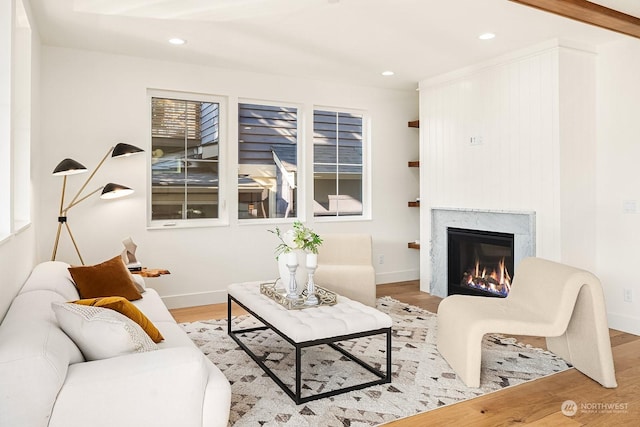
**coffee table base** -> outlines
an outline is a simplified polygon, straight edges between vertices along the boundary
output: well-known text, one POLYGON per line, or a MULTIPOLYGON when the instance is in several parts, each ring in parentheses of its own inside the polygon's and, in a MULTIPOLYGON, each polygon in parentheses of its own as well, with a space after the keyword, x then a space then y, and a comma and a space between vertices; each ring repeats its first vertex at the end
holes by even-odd
POLYGON ((391 328, 383 328, 351 334, 302 342, 295 342, 274 327, 232 296, 228 294, 228 334, 296 404, 300 404, 311 401, 377 385, 391 382, 391 328), (377 376, 379 379, 303 397, 301 395, 302 383, 301 374, 302 348, 326 344, 377 376), (270 329, 292 345, 295 349, 295 391, 291 390, 251 349, 241 341, 237 334, 263 330, 270 329), (336 345, 337 342, 371 336, 381 334, 386 334, 386 372, 381 371, 363 361, 340 346, 336 345), (232 330, 232 318, 231 311, 232 303, 236 303, 264 325, 257 327, 236 330, 232 330))

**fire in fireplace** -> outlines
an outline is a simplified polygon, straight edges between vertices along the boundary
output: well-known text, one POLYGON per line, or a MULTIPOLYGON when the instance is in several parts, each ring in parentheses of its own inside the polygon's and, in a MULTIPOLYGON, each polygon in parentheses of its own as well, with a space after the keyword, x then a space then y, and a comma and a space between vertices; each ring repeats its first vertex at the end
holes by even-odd
POLYGON ((508 296, 511 286, 511 272, 513 272, 514 256, 514 238, 513 234, 454 228, 448 228, 448 294, 459 294, 504 297, 508 296))

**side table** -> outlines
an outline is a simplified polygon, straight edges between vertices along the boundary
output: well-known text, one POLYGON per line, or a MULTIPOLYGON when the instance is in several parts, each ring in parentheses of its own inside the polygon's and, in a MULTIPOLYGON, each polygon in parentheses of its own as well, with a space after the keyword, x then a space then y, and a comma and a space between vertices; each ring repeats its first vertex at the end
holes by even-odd
POLYGON ((154 269, 142 268, 142 270, 136 271, 131 271, 132 274, 137 274, 143 277, 158 277, 162 275, 166 275, 171 274, 169 270, 163 269, 154 269))

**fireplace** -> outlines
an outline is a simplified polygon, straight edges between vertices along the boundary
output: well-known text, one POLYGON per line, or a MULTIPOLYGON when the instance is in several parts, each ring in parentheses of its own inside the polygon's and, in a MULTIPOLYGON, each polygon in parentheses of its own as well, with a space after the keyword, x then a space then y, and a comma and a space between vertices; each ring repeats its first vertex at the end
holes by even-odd
POLYGON ((447 227, 447 233, 448 295, 457 294, 499 297, 506 297, 511 287, 511 282, 514 269, 514 234, 447 227))
POLYGON ((427 229, 429 233, 421 231, 421 240, 426 247, 424 253, 428 253, 431 259, 428 268, 420 275, 429 286, 424 290, 435 296, 443 298, 449 295, 449 277, 453 275, 448 270, 449 247, 448 238, 448 228, 475 230, 483 230, 513 235, 513 266, 507 264, 507 269, 510 276, 514 276, 516 273, 513 267, 517 267, 521 260, 527 257, 536 255, 536 217, 535 212, 527 211, 484 210, 476 209, 441 207, 432 207, 430 222, 427 229))

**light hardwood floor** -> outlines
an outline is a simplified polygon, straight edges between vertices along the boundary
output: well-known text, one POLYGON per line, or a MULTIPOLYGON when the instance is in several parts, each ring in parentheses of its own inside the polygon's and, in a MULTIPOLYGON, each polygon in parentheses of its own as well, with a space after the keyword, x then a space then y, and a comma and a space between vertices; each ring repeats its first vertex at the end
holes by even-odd
MULTIPOLYGON (((545 426, 640 426, 640 337, 610 329, 618 389, 605 389, 575 369, 570 370, 486 395, 481 397, 427 412, 386 424, 391 427, 458 426, 501 426, 520 425, 545 426), (565 400, 574 400, 578 405, 578 413, 571 418, 562 414, 561 405, 565 400)), ((420 291, 418 281, 412 281, 377 286, 378 296, 388 296, 435 313, 441 299, 420 291)), ((225 318, 227 313, 226 303, 170 310, 177 322, 191 322, 199 320, 225 318)), ((516 337, 522 342, 544 348, 544 339, 536 337, 516 337)), ((237 309, 233 314, 241 314, 243 310, 237 309)))

